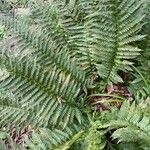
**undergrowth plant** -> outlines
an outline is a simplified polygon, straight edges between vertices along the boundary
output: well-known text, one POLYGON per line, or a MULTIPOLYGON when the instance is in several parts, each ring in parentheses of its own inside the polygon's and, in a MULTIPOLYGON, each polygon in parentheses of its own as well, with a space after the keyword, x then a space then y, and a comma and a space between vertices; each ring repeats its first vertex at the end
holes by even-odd
POLYGON ((20 150, 24 149, 39 150, 93 150, 124 150, 128 149, 139 150, 148 150, 150 147, 150 111, 149 100, 150 88, 148 68, 144 64, 150 60, 149 57, 150 42, 149 37, 149 1, 143 0, 67 0, 67 1, 55 0, 52 4, 48 1, 43 2, 35 1, 29 6, 31 11, 30 21, 24 20, 6 13, 0 16, 0 24, 10 31, 13 45, 9 47, 2 40, 0 55, 0 149, 5 149, 20 150), (17 51, 17 55, 12 52, 10 56, 10 51, 17 51))
POLYGON ((4 38, 5 36, 6 38, 6 32, 4 26, 0 26, 0 40, 4 38))

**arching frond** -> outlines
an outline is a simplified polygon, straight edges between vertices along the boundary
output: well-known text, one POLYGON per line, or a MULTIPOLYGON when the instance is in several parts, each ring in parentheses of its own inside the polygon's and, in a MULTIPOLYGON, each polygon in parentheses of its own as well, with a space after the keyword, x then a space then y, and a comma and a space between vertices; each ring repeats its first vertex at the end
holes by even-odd
POLYGON ((71 123, 76 115, 78 121, 81 123, 82 114, 80 108, 76 102, 75 101, 80 89, 79 85, 75 83, 76 82, 70 80, 70 75, 64 77, 63 78, 64 74, 55 68, 52 68, 51 71, 45 71, 44 68, 33 65, 22 59, 20 60, 15 59, 3 56, 1 59, 4 66, 5 68, 6 66, 7 72, 6 77, 1 82, 1 87, 7 91, 11 91, 19 100, 20 98, 21 108, 27 108, 28 110, 33 109, 39 109, 37 114, 38 118, 37 122, 39 122, 46 125, 49 121, 53 124, 57 123, 58 119, 63 119, 66 123, 66 124, 71 121, 71 123), (43 119, 47 121, 47 123, 46 123, 42 121, 43 119), (39 105, 43 107, 39 108, 39 105), (42 71, 42 76, 41 74, 42 71))
POLYGON ((27 146, 32 150, 37 150, 35 149, 44 150, 50 149, 61 150, 67 150, 69 147, 71 143, 70 144, 71 139, 76 140, 74 139, 80 137, 83 132, 82 129, 75 125, 70 126, 72 127, 67 127, 63 130, 59 129, 60 128, 55 128, 51 130, 47 128, 41 128, 37 131, 33 132, 33 135, 31 139, 27 141, 26 147, 27 146))
POLYGON ((140 107, 135 105, 135 103, 132 104, 132 106, 129 102, 125 102, 124 104, 119 111, 118 111, 116 120, 113 120, 108 123, 108 125, 110 128, 110 130, 115 129, 115 130, 112 135, 113 139, 118 139, 119 143, 136 143, 140 144, 140 146, 141 148, 150 147, 149 143, 150 139, 150 122, 149 117, 140 107))
MULTIPOLYGON (((138 35, 137 32, 141 29, 142 25, 141 21, 142 21, 144 13, 143 9, 145 2, 144 0, 133 0, 129 1, 125 0, 116 0, 118 1, 110 0, 103 0, 98 2, 98 7, 96 4, 94 11, 90 12, 90 14, 86 16, 85 26, 88 32, 86 32, 90 35, 89 42, 89 47, 92 47, 90 52, 93 59, 97 68, 99 75, 104 79, 114 82, 123 82, 118 74, 118 70, 126 71, 127 70, 131 70, 129 66, 130 66, 131 62, 130 61, 139 55, 140 49, 131 45, 132 42, 140 40, 145 37, 142 35, 138 35)), ((93 9, 93 5, 88 5, 88 9, 93 9)))
MULTIPOLYGON (((35 16, 35 20, 42 26, 42 29, 46 30, 52 38, 57 40, 59 44, 60 47, 65 45, 66 46, 68 51, 72 57, 76 57, 78 59, 78 63, 83 69, 90 70, 91 70, 90 67, 92 67, 92 59, 89 54, 89 50, 86 47, 84 21, 85 12, 82 5, 81 6, 79 1, 74 1, 73 3, 66 5, 65 6, 63 2, 56 3, 58 2, 55 3, 51 6, 45 6, 45 4, 42 8, 41 6, 37 6, 35 10, 33 10, 33 16, 35 16)), ((90 74, 89 70, 86 75, 88 76, 90 74)))
POLYGON ((19 51, 22 52, 24 52, 30 45, 30 48, 33 52, 34 58, 36 58, 38 63, 43 66, 43 67, 48 68, 56 66, 56 67, 64 72, 64 73, 71 74, 72 77, 77 80, 83 84, 84 87, 87 83, 85 82, 86 80, 84 71, 83 71, 77 66, 76 59, 71 59, 69 53, 67 52, 68 50, 65 45, 62 47, 48 36, 47 34, 40 32, 29 30, 30 27, 26 25, 20 24, 20 22, 15 22, 10 18, 3 17, 1 20, 5 26, 12 29, 12 32, 18 35, 19 37, 18 43, 17 43, 19 51), (33 47, 33 51, 32 49, 33 47))

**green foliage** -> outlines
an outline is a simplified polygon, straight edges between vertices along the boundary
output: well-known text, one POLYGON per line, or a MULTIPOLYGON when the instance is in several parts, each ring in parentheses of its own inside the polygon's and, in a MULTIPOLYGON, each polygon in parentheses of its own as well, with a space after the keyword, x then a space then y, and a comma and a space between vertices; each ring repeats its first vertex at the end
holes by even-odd
POLYGON ((32 150, 39 149, 43 150, 48 149, 65 150, 67 150, 73 142, 74 142, 79 138, 80 134, 82 134, 83 131, 78 127, 75 125, 71 126, 73 127, 68 127, 64 129, 66 130, 60 130, 56 128, 54 128, 51 130, 47 128, 41 128, 38 132, 34 132, 32 135, 32 139, 31 139, 26 142, 26 146, 27 146, 32 150), (61 143, 62 145, 58 147, 61 143), (68 140, 67 142, 65 141, 68 140), (80 133, 77 133, 78 132, 80 133))
POLYGON ((8 1, 1 0, 0 3, 0 11, 9 11, 7 10, 11 9, 11 7, 8 1))
MULTIPOLYGON (((30 21, 25 20, 10 14, 0 16, 0 38, 5 36, 5 28, 8 29, 12 38, 12 46, 8 46, 1 41, 0 63, 0 149, 8 149, 9 145, 14 149, 49 150, 75 150, 79 149, 88 150, 101 150, 105 149, 112 150, 116 149, 119 150, 131 149, 136 150, 145 150, 150 148, 150 140, 149 99, 150 89, 149 76, 149 63, 150 57, 149 52, 150 48, 149 31, 149 2, 142 0, 71 0, 65 1, 57 0, 51 6, 49 1, 31 1, 34 3, 26 3, 26 1, 14 1, 13 4, 22 5, 28 5, 31 12, 30 21), (134 102, 126 102, 126 98, 116 95, 109 95, 109 91, 106 93, 108 85, 118 84, 119 82, 128 87, 133 95, 134 102), (27 128, 31 133, 27 137, 24 142, 20 144, 9 132, 14 126, 18 129, 27 128), (93 111, 93 105, 102 105, 107 105, 104 111, 98 113, 93 111), (14 51, 18 53, 10 55, 9 51, 14 51), (129 79, 125 79, 125 75, 129 75, 129 79), (90 104, 92 100, 92 107, 90 104)), ((7 10, 4 6, 2 10, 7 10)))
POLYGON ((96 4, 96 7, 93 12, 89 14, 86 18, 87 21, 85 25, 86 25, 87 30, 89 31, 89 35, 93 35, 88 43, 90 43, 90 48, 92 45, 92 57, 96 66, 98 73, 100 76, 108 81, 119 82, 123 82, 119 75, 117 74, 118 70, 125 71, 129 71, 131 70, 130 66, 131 62, 129 61, 139 55, 140 49, 136 47, 131 46, 131 43, 135 41, 141 40, 144 36, 143 35, 139 35, 138 36, 137 31, 141 29, 142 25, 140 22, 141 22, 144 14, 143 13, 143 8, 144 2, 143 0, 139 1, 135 1, 133 0, 128 3, 128 5, 126 1, 115 1, 111 0, 109 1, 105 1, 99 2, 99 6, 98 9, 96 4), (96 12, 95 9, 97 9, 98 10, 96 12))
POLYGON ((4 26, 0 26, 0 40, 1 40, 6 37, 6 32, 4 26))
POLYGON ((98 121, 91 124, 92 125, 91 128, 90 127, 87 135, 85 139, 85 149, 88 150, 103 150, 105 147, 106 143, 106 139, 104 133, 105 135, 105 131, 102 130, 101 132, 101 128, 102 128, 101 122, 98 121))
MULTIPOLYGON (((115 129, 115 130, 112 134, 112 138, 114 139, 118 139, 119 143, 127 143, 125 144, 131 143, 135 143, 134 147, 132 148, 137 149, 145 149, 150 147, 149 142, 150 132, 150 124, 149 115, 147 115, 143 108, 139 108, 141 107, 135 105, 135 103, 134 102, 131 106, 129 103, 124 103, 118 113, 116 113, 117 115, 117 119, 115 120, 110 121, 108 124, 110 130, 115 129), (137 142, 138 146, 136 144, 137 142)), ((149 109, 149 106, 148 107, 149 109)))

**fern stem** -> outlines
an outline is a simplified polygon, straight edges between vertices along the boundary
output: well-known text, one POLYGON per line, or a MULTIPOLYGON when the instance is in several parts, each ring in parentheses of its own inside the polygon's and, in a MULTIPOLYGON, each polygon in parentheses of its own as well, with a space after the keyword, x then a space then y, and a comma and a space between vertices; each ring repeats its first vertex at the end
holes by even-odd
POLYGON ((115 99, 111 99, 107 100, 103 99, 104 100, 99 100, 91 104, 92 105, 100 104, 101 102, 101 104, 108 103, 115 103, 124 102, 124 100, 115 99))
POLYGON ((111 94, 93 94, 91 95, 87 98, 94 97, 99 97, 97 96, 106 97, 111 97, 123 100, 125 101, 126 99, 120 96, 115 95, 111 94))

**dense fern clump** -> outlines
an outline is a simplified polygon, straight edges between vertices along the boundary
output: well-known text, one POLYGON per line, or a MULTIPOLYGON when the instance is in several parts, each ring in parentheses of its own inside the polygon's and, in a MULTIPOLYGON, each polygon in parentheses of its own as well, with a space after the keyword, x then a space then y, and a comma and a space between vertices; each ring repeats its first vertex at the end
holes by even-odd
POLYGON ((3 13, 0 16, 0 23, 10 35, 11 45, 6 44, 8 39, 0 35, 3 38, 0 43, 0 145, 0 149, 6 149, 19 150, 23 149, 40 150, 75 150, 79 149, 88 150, 97 150, 112 149, 123 150, 127 149, 140 150, 148 150, 150 147, 150 119, 149 102, 150 86, 149 77, 150 43, 149 16, 150 12, 149 7, 149 1, 143 0, 64 0, 48 1, 32 0, 30 3, 25 1, 24 8, 26 5, 31 12, 25 18, 15 14, 16 8, 12 15, 3 10, 9 9, 10 3, 1 4, 3 13))

